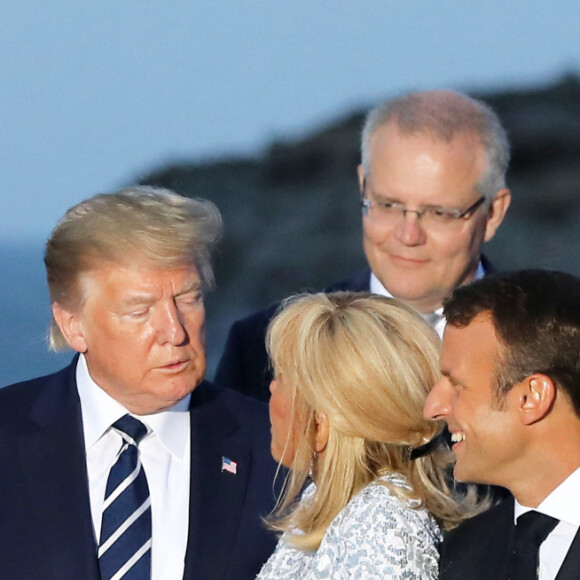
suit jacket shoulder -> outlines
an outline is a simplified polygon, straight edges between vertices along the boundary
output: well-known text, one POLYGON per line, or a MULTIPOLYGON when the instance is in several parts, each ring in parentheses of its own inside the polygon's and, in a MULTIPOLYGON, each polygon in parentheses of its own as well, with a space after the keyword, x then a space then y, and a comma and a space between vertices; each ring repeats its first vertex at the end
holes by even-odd
MULTIPOLYGON (((97 549, 91 518, 81 411, 75 380, 75 363, 56 374, 0 389, 0 494, 0 578, 63 580, 99 580, 97 549)), ((191 448, 190 522, 185 567, 185 578, 203 578, 207 580, 252 580, 275 547, 275 537, 263 524, 261 518, 270 512, 274 504, 273 484, 276 465, 270 455, 268 414, 265 404, 203 382, 193 393, 191 408, 191 448), (232 462, 234 473, 223 470, 224 458, 232 462)))
POLYGON ((234 391, 215 385, 208 381, 204 381, 193 391, 190 409, 192 414, 192 422, 211 419, 214 428, 222 433, 226 433, 251 445, 256 445, 263 451, 262 447, 266 443, 269 448, 270 436, 270 425, 267 405, 263 402, 254 399, 234 391))
POLYGON ((96 555, 96 545, 91 519, 80 403, 75 386, 74 364, 55 374, 0 389, 0 471, 3 475, 0 480, 0 578, 71 580, 77 578, 96 580, 100 577, 96 555))
POLYGON ((487 511, 466 521, 446 535, 441 547, 440 574, 440 580, 488 580, 492 578, 503 578, 503 573, 507 568, 513 530, 514 501, 509 497, 487 511))
MULTIPOLYGON (((268 324, 280 306, 279 302, 269 306, 235 322, 230 329, 222 355, 215 374, 215 381, 218 385, 229 388, 263 401, 269 401, 269 387, 272 377, 265 345, 265 338, 268 324)), ((337 291, 369 291, 370 270, 367 268, 342 281, 336 283, 325 290, 326 292, 337 291)))
POLYGON ((370 278, 371 272, 369 268, 366 268, 345 279, 340 281, 325 289, 325 292, 345 291, 360 292, 368 292, 370 288, 370 278))
POLYGON ((242 393, 263 401, 269 401, 269 385, 271 381, 271 375, 265 345, 265 338, 267 326, 280 304, 276 303, 264 310, 258 311, 247 317, 234 322, 229 331, 224 349, 216 370, 215 379, 216 384, 242 393))

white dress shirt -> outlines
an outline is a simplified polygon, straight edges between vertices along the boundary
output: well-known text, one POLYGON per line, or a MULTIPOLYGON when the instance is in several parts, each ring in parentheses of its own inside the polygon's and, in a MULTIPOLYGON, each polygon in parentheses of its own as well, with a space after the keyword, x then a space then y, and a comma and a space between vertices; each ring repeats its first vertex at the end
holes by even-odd
MULTIPOLYGON (((147 479, 151 498, 152 522, 152 580, 177 580, 183 578, 186 547, 189 524, 190 438, 190 416, 188 411, 190 395, 173 407, 160 413, 143 416, 135 416, 147 426, 149 432, 139 444, 140 457, 147 479)), ((115 462, 122 445, 122 438, 119 433, 109 427, 129 411, 105 392, 90 377, 85 357, 81 354, 76 371, 77 388, 80 396, 89 484, 90 504, 93 524, 97 545, 100 535, 102 509, 107 479, 110 469, 115 462)))
MULTIPOLYGON (((443 333, 446 325, 446 321, 443 315, 443 307, 440 307, 432 313, 422 315, 429 324, 442 339, 443 333)), ((371 293, 380 295, 391 298, 393 297, 392 295, 371 270, 369 289, 371 293)), ((474 280, 484 277, 485 273, 482 264, 480 260, 474 280)))
MULTIPOLYGON (((541 544, 539 552, 539 580, 554 580, 562 564, 580 526, 580 502, 578 502, 578 491, 580 487, 580 468, 578 468, 543 500, 535 510, 539 512, 557 519, 561 521, 541 544)), ((514 521, 521 515, 533 509, 519 504, 516 499, 514 509, 514 521)))

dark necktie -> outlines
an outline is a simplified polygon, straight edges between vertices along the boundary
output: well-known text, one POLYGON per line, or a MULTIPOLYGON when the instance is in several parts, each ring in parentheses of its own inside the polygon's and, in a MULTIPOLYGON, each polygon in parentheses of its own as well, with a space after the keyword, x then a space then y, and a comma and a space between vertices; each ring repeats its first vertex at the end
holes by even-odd
POLYGON ((560 521, 537 511, 529 511, 517 518, 517 524, 515 528, 515 538, 513 550, 510 563, 510 571, 509 580, 534 580, 538 579, 539 548, 548 535, 560 521))
POLYGON ((147 433, 147 429, 140 421, 129 415, 125 415, 111 426, 123 436, 123 445, 117 460, 110 471, 106 488, 102 519, 100 543, 98 553, 102 580, 140 580, 151 579, 151 504, 146 476, 141 464, 137 445, 147 433))

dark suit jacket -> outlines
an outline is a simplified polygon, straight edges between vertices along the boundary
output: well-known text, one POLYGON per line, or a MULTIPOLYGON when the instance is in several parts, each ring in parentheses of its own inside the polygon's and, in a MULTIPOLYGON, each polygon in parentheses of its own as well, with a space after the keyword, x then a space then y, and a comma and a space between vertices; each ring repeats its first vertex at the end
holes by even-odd
MULTIPOLYGON (((267 308, 235 322, 230 329, 226 344, 217 368, 214 381, 217 384, 267 402, 270 396, 269 386, 272 379, 272 375, 265 346, 265 337, 268 324, 281 304, 277 303, 267 308)), ((344 280, 326 289, 325 292, 342 291, 369 292, 370 270, 367 268, 344 280)), ((495 270, 485 256, 481 256, 482 265, 487 275, 495 270)))
MULTIPOLYGON (((99 580, 97 549, 91 518, 80 403, 75 384, 75 362, 71 366, 53 375, 0 389, 0 577, 4 580, 99 580)), ((191 406, 191 457, 190 524, 185 562, 185 578, 209 580, 226 579, 253 579, 274 548, 277 539, 262 524, 259 516, 268 514, 273 506, 272 484, 276 466, 270 455, 269 423, 265 407, 257 402, 204 382, 193 392, 191 406), (222 455, 237 462, 237 475, 221 471, 222 455)))
MULTIPOLYGON (((224 350, 217 368, 214 381, 217 384, 267 402, 270 397, 269 386, 272 379, 272 375, 265 345, 265 336, 268 325, 281 303, 275 303, 267 308, 235 322, 230 329, 224 350)), ((370 269, 365 269, 351 277, 335 284, 324 291, 328 292, 343 290, 360 292, 369 291, 370 269)))
MULTIPOLYGON (((441 547, 440 580, 507 580, 509 561, 515 528, 513 523, 514 505, 513 498, 503 501, 488 511, 465 522, 446 536, 441 547)), ((580 576, 580 532, 574 540, 555 580, 578 580, 580 576)))

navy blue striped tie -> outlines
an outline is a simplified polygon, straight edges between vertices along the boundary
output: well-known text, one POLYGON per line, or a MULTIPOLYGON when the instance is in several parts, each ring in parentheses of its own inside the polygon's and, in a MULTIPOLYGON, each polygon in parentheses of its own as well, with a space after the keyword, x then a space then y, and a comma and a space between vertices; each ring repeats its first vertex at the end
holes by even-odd
POLYGON ((122 449, 116 462, 111 469, 107 483, 103 510, 100 542, 98 554, 102 580, 143 580, 151 578, 151 503, 146 476, 142 467, 137 446, 140 441, 147 433, 147 429, 140 421, 129 415, 125 415, 111 426, 120 433, 124 440, 122 449))

